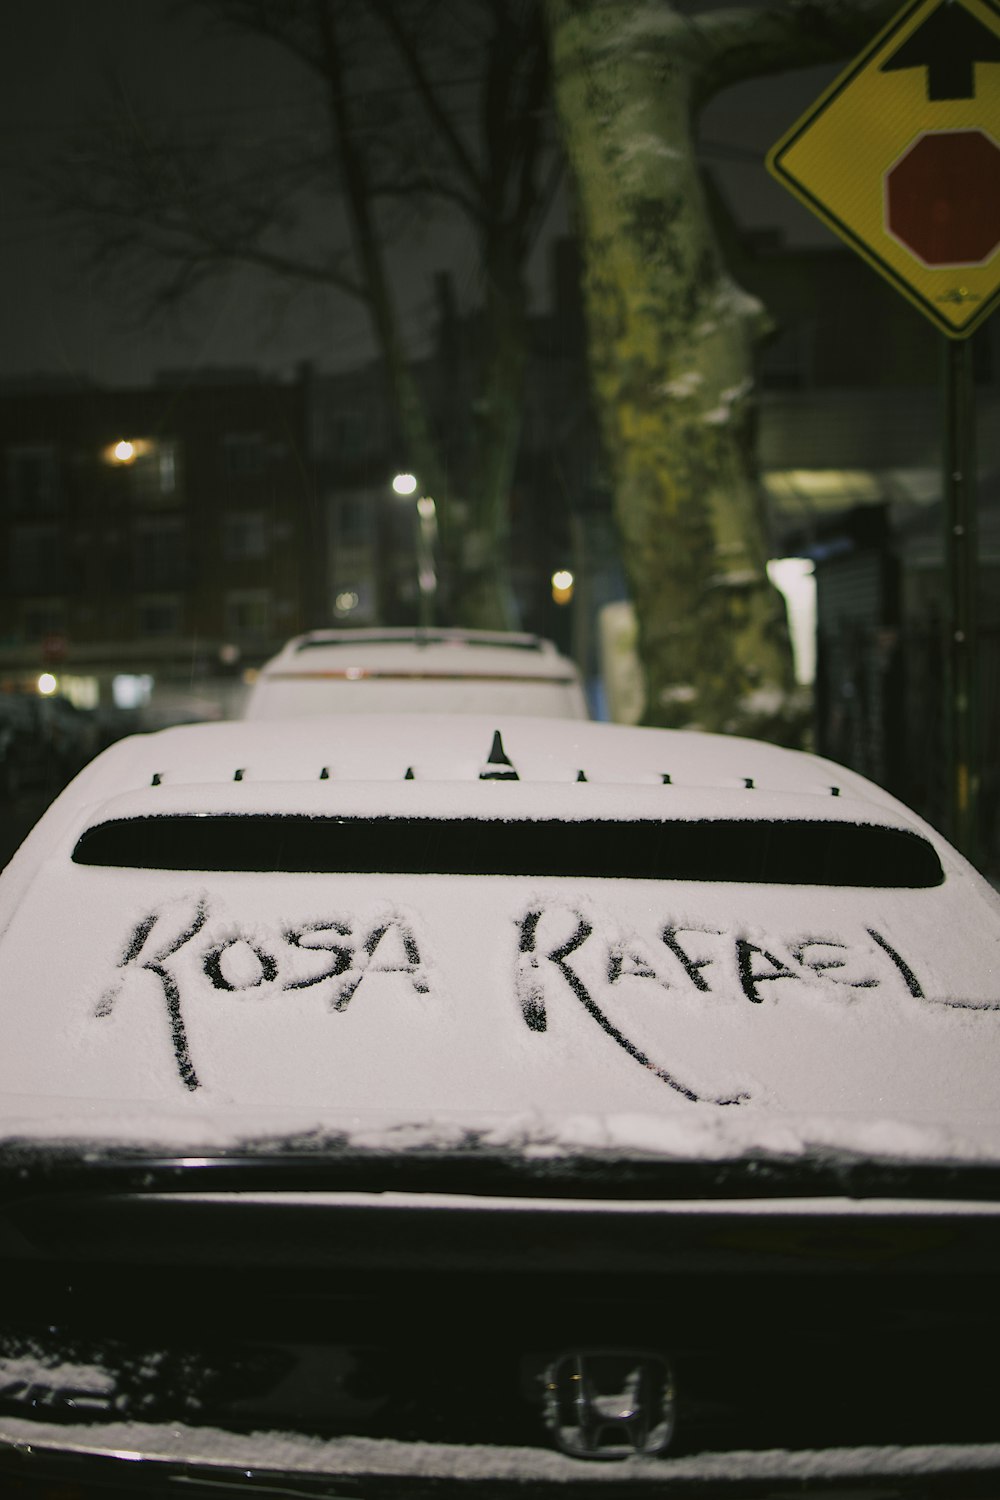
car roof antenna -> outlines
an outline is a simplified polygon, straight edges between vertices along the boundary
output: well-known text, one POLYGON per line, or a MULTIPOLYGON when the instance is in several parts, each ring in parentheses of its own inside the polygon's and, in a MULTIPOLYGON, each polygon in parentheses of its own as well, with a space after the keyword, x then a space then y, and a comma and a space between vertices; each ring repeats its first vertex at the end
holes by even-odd
POLYGON ((480 774, 480 779, 489 780, 519 780, 518 773, 504 751, 500 731, 495 729, 491 749, 486 763, 480 774))

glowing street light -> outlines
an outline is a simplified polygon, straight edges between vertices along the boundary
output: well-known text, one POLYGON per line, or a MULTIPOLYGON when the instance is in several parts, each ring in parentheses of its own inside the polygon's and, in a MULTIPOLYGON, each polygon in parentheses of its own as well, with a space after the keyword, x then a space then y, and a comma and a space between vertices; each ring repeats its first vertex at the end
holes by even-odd
POLYGON ((551 575, 551 591, 554 602, 559 605, 567 605, 572 599, 575 580, 572 572, 567 569, 558 569, 551 575))
POLYGON ((155 445, 151 439, 139 438, 130 439, 124 437, 103 447, 101 454, 102 460, 109 465, 117 467, 128 467, 152 451, 155 445))
POLYGON ((418 592, 419 623, 422 628, 432 625, 437 586, 437 577, 435 561, 435 545, 437 530, 437 517, 435 501, 428 495, 418 494, 419 481, 411 472, 396 473, 392 481, 392 489, 400 497, 407 498, 416 495, 417 532, 416 537, 416 557, 418 592))

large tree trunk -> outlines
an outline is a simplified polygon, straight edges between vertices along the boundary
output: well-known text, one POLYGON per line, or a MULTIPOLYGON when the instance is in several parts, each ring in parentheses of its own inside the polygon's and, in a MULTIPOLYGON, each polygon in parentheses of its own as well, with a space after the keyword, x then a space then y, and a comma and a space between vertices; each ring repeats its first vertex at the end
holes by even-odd
POLYGON ((766 578, 766 536, 753 459, 754 345, 765 323, 762 307, 733 283, 716 242, 695 160, 691 104, 699 62, 688 23, 661 0, 549 0, 556 98, 579 195, 592 380, 613 482, 625 569, 638 621, 640 651, 646 678, 648 722, 784 737, 793 686, 792 665, 783 602, 766 578))

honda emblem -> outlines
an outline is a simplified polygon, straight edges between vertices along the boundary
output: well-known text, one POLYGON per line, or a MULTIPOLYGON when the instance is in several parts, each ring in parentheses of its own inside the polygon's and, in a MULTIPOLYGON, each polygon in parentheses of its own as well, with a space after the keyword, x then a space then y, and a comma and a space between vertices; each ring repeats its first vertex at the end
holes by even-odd
POLYGON ((650 1456, 665 1453, 673 1436, 675 1413, 675 1389, 671 1367, 664 1357, 639 1351, 568 1351, 553 1361, 545 1371, 545 1421, 560 1450, 576 1458, 620 1459, 638 1455, 650 1456))

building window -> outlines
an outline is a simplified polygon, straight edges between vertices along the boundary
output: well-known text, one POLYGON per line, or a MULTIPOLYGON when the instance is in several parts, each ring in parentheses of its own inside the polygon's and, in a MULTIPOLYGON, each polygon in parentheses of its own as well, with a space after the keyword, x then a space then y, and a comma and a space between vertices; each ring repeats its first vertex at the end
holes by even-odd
POLYGON ((336 503, 336 534, 338 543, 343 546, 354 546, 369 543, 373 538, 374 508, 366 494, 354 494, 339 497, 336 503))
POLYGON ((163 518, 136 521, 133 533, 133 565, 135 586, 143 589, 174 588, 182 587, 185 580, 185 527, 179 519, 163 518))
POLYGON ((333 434, 335 451, 338 457, 344 460, 356 459, 364 453, 366 437, 371 437, 371 427, 359 410, 341 408, 336 414, 333 423, 333 434))
POLYGON ((137 629, 140 637, 151 638, 178 637, 181 632, 182 608, 181 599, 174 594, 140 596, 136 602, 137 629))
POLYGON ((225 635, 241 640, 267 638, 270 634, 273 615, 271 593, 268 589, 236 590, 227 593, 225 603, 225 635))
POLYGON ((24 603, 20 611, 21 632, 24 639, 30 641, 40 641, 49 638, 54 639, 64 639, 67 623, 66 601, 58 597, 34 598, 24 603))
POLYGON ((172 496, 176 493, 177 485, 177 445, 173 442, 159 443, 157 450, 158 468, 158 486, 160 495, 164 497, 172 496))
POLYGON ((100 701, 100 683, 97 676, 68 673, 60 670, 58 676, 58 690, 61 696, 65 698, 77 709, 86 711, 97 708, 100 701))
POLYGON ((136 504, 146 506, 168 505, 176 502, 178 496, 180 467, 180 445, 173 439, 129 438, 120 440, 104 450, 104 459, 112 468, 122 471, 130 498, 136 504))
POLYGON ((59 503, 58 467, 56 449, 50 445, 19 445, 8 448, 6 454, 6 497, 9 510, 16 514, 47 514, 56 510, 59 503))
POLYGON ((153 676, 149 674, 132 674, 124 673, 115 675, 111 682, 112 701, 117 708, 127 710, 137 709, 149 703, 151 699, 154 682, 153 676))
POLYGON ((25 524, 10 528, 9 586, 19 593, 56 589, 61 591, 64 581, 64 552, 62 534, 55 524, 25 524))
POLYGON ((223 454, 225 474, 228 481, 234 485, 258 479, 264 474, 266 453, 263 435, 258 432, 248 433, 229 433, 223 437, 223 454))
POLYGON ((243 510, 233 512, 225 516, 223 522, 223 553, 225 560, 233 562, 264 559, 269 553, 269 530, 264 512, 260 510, 243 510))

